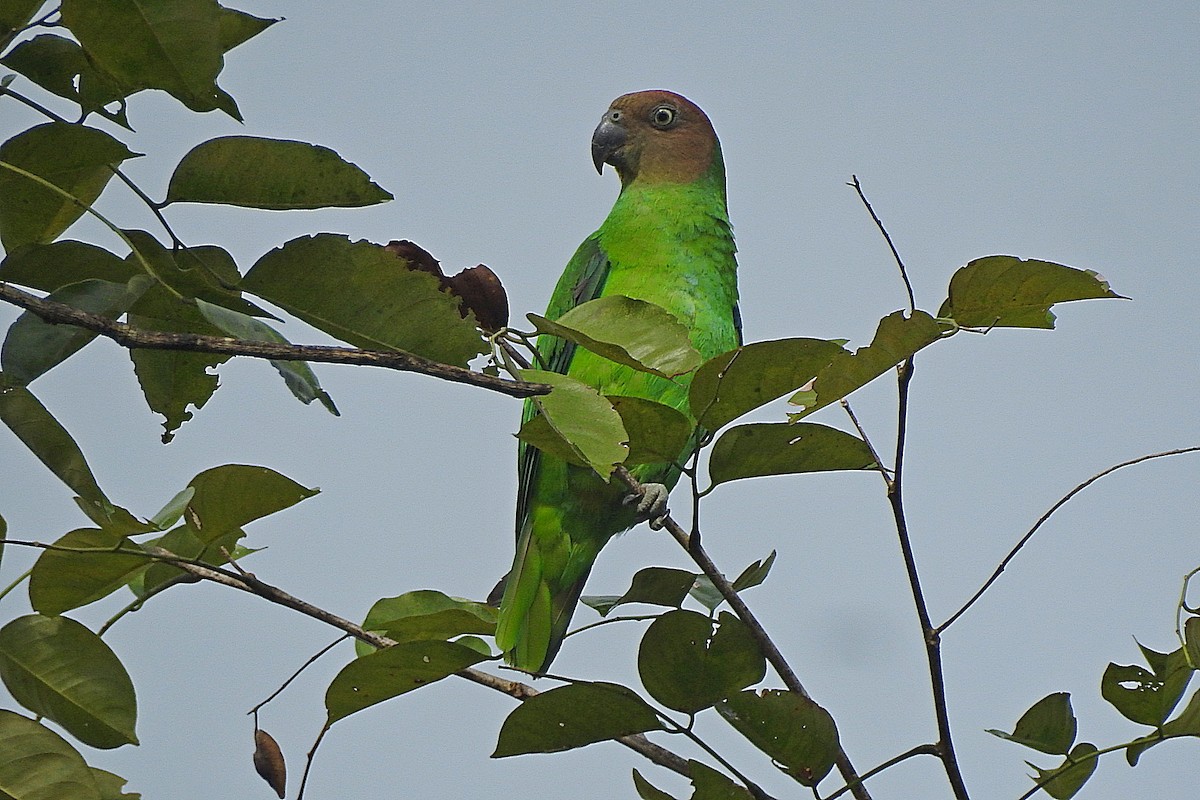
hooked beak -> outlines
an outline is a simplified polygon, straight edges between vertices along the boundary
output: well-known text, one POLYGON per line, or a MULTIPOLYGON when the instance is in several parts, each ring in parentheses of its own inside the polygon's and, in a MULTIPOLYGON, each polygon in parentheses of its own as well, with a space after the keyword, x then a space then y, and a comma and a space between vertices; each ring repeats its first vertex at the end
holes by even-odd
POLYGON ((605 163, 617 166, 617 151, 625 144, 627 136, 624 128, 606 118, 595 129, 591 142, 592 159, 597 172, 601 174, 605 163))

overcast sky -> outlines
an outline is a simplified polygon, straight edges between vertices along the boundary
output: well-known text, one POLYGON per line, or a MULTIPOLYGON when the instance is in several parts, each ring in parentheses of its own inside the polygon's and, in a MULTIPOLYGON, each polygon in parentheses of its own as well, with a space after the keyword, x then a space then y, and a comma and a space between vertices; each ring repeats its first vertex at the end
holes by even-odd
MULTIPOLYGON (((952 614, 1040 514, 1077 483, 1117 461, 1197 442, 1200 209, 1200 11, 1195 3, 983 4, 664 4, 510 4, 246 3, 240 9, 287 19, 230 55, 220 82, 238 100, 247 122, 192 114, 157 91, 132 100, 129 173, 157 198, 183 153, 210 136, 245 133, 330 145, 397 197, 372 209, 274 213, 198 206, 169 208, 170 222, 187 243, 224 245, 245 271, 261 254, 296 236, 327 230, 379 242, 412 238, 453 269, 485 262, 503 278, 517 319, 543 309, 558 274, 580 240, 599 225, 618 190, 614 174, 594 174, 588 137, 611 99, 628 91, 662 87, 683 93, 709 112, 725 150, 747 340, 809 335, 868 343, 879 318, 906 305, 894 263, 846 180, 857 174, 908 264, 920 307, 936 313, 952 271, 974 257, 1002 253, 1099 270, 1129 300, 1062 305, 1058 330, 959 335, 919 355, 913 386, 907 496, 910 524, 933 618, 952 614)), ((250 528, 248 569, 319 606, 358 620, 375 599, 425 587, 480 599, 511 562, 518 401, 417 376, 341 366, 317 369, 344 416, 297 404, 265 362, 235 361, 220 368, 222 388, 166 448, 122 350, 102 341, 31 387, 79 441, 108 496, 148 517, 201 470, 224 463, 267 464, 322 494, 250 528)), ((1045 526, 981 603, 947 632, 944 649, 954 733, 973 798, 1015 798, 1030 786, 1023 761, 1054 762, 982 731, 1010 727, 1027 707, 1051 691, 1071 691, 1082 739, 1105 747, 1141 733, 1098 697, 1107 662, 1136 663, 1136 643, 1170 651, 1181 575, 1200 564, 1200 456, 1160 460, 1113 474, 1076 498, 1045 526)), ((880 479, 870 473, 746 481, 721 487, 705 501, 702 526, 711 555, 730 573, 777 548, 780 557, 767 583, 747 595, 814 695, 837 718, 844 746, 861 770, 935 737, 922 645, 880 479)), ((272 797, 250 768, 251 724, 243 714, 335 634, 309 619, 215 586, 186 586, 165 593, 107 634, 138 686, 140 747, 86 755, 150 798, 272 797)), ((686 783, 610 743, 562 754, 488 759, 511 699, 454 678, 339 722, 323 743, 307 797, 632 798, 631 766, 684 798, 686 783)), ((49 540, 85 523, 62 485, 2 429, 0 507, 13 537, 49 540)), ((1181 797, 1199 778, 1196 741, 1172 741, 1148 753, 1134 771, 1117 755, 1107 757, 1080 798, 1181 797)), ((261 716, 289 757, 293 797, 304 756, 323 719, 323 687, 351 654, 344 644, 299 680, 261 716)), ((590 678, 635 682, 637 623, 570 640, 554 671, 590 678)), ((691 566, 668 538, 640 527, 605 549, 587 592, 618 594, 643 565, 691 566)), ((949 797, 939 765, 929 758, 910 761, 871 781, 875 797, 949 797)), ((892 449, 895 381, 884 377, 852 398, 859 417, 881 450, 892 449)), ((700 727, 777 796, 809 796, 711 718, 700 727)), ((114 182, 101 203, 120 224, 158 232, 150 215, 114 182)), ((39 120, 12 102, 0 102, 3 137, 39 120)), ((7 584, 33 557, 9 547, 0 580, 7 584)), ((84 221, 68 233, 121 250, 111 235, 84 221)), ((126 600, 73 613, 94 625, 126 600)), ((287 323, 293 341, 328 341, 296 321, 287 323)), ((846 428, 844 413, 832 406, 813 420, 846 428)), ((782 403, 758 418, 782 419, 782 403)))

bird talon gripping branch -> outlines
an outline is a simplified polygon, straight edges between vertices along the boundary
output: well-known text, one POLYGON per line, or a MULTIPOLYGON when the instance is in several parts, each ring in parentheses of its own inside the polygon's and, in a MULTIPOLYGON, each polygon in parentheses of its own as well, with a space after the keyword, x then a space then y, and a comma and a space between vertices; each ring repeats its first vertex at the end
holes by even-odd
MULTIPOLYGON (((726 206, 725 173, 720 146, 710 121, 701 109, 676 93, 656 90, 624 95, 609 105, 591 139, 591 156, 597 171, 612 165, 621 180, 621 191, 605 222, 577 250, 555 288, 545 316, 554 321, 575 306, 603 296, 624 296, 654 304, 675 316, 688 329, 692 344, 705 360, 742 344, 737 302, 735 249, 726 206)), ((625 487, 605 481, 588 468, 578 466, 522 442, 520 446, 515 558, 501 601, 495 640, 510 664, 532 673, 544 673, 558 651, 593 563, 607 541, 633 524, 630 513, 619 505, 625 487)), ((690 417, 687 377, 668 379, 643 373, 549 335, 537 340, 541 368, 570 375, 608 396, 636 397, 668 405, 690 417)), ((679 475, 671 460, 638 466, 644 489, 627 502, 637 507, 637 521, 646 520, 657 530, 665 523, 667 494, 679 475)), ((523 417, 526 422, 538 414, 537 406, 526 402, 523 417)), ((694 443, 675 460, 685 460, 694 443)))

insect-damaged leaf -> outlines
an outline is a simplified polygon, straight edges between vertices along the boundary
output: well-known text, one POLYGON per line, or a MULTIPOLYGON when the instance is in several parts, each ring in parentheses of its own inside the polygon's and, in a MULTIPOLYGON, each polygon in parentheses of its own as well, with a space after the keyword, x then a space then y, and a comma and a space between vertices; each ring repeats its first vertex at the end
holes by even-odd
POLYGON ((1055 303, 1096 298, 1120 298, 1097 273, 1039 260, 1024 260, 1011 256, 995 255, 974 260, 955 272, 951 279, 947 298, 937 316, 953 318, 959 326, 984 328, 995 327, 1054 328, 1055 315, 1049 310, 1055 303))

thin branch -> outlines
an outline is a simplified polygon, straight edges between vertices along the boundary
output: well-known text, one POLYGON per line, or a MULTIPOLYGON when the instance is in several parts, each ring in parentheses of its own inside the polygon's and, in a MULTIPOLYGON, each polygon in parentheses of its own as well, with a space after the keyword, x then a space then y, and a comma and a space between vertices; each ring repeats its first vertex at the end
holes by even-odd
POLYGON ((948 713, 946 688, 940 649, 940 635, 933 627, 921 584, 903 504, 903 471, 907 432, 908 405, 914 362, 911 356, 898 367, 898 418, 894 470, 887 494, 892 511, 908 579, 924 640, 939 738, 936 747, 956 800, 968 800, 969 795, 955 754, 948 713))
POLYGON ((743 786, 758 800, 772 800, 774 799, 736 768, 709 745, 689 726, 681 725, 667 715, 659 713, 660 718, 666 721, 669 727, 669 732, 683 735, 707 753, 720 764, 738 780, 742 782, 743 786))
POLYGON ((869 213, 877 227, 883 236, 899 268, 902 279, 905 286, 909 302, 910 311, 916 311, 914 290, 908 276, 907 271, 899 253, 885 227, 868 200, 856 175, 852 175, 852 181, 847 184, 855 189, 861 201, 869 213))
POLYGON ((631 621, 646 621, 656 619, 661 615, 655 614, 650 614, 646 615, 636 615, 618 616, 605 618, 598 621, 581 626, 566 633, 564 638, 572 636, 597 627, 618 622, 631 621))
POLYGON ((979 600, 984 593, 995 583, 1008 565, 1039 529, 1057 510, 1081 491, 1102 478, 1120 469, 1154 459, 1194 452, 1200 452, 1200 446, 1189 446, 1145 455, 1116 464, 1094 475, 1075 487, 1060 499, 1043 514, 1002 560, 993 573, 962 607, 936 628, 936 632, 940 634, 960 617, 979 600))
MULTIPOLYGON (((668 514, 661 520, 661 524, 688 553, 725 599, 737 615, 747 626, 765 656, 790 691, 811 701, 810 696, 791 667, 764 628, 727 579, 720 571, 700 544, 699 537, 692 537, 668 514)), ((853 794, 859 800, 870 800, 870 795, 860 781, 846 753, 839 744, 835 758, 835 762, 844 779, 854 785, 853 794)), ((614 473, 633 492, 641 494, 643 487, 624 466, 617 466, 614 473)))
POLYGON ((843 399, 839 401, 841 406, 845 410, 862 439, 867 446, 874 460, 876 467, 889 491, 891 490, 892 484, 892 479, 882 461, 877 451, 859 421, 855 413, 847 400, 843 399))
MULTIPOLYGON (((381 649, 396 644, 394 640, 369 631, 357 624, 311 604, 257 578, 251 572, 241 575, 230 570, 196 563, 178 556, 165 549, 145 544, 140 551, 87 549, 92 552, 111 552, 126 555, 143 555, 150 559, 169 563, 199 579, 221 584, 259 597, 269 602, 286 607, 343 631, 358 639, 381 649)), ((686 777, 691 777, 687 760, 667 749, 651 742, 642 733, 618 738, 614 740, 656 764, 686 777)), ((468 667, 454 674, 463 679, 508 695, 521 702, 540 693, 528 684, 510 680, 468 667)), ((6 540, 6 544, 28 546, 46 550, 63 550, 76 553, 78 548, 65 548, 41 542, 6 540)))
POLYGON ((246 714, 254 715, 257 726, 257 714, 259 710, 278 696, 297 678, 310 666, 341 642, 349 638, 349 634, 345 634, 322 648, 310 657, 272 693, 263 700, 251 708, 246 714))
POLYGON ((162 349, 213 353, 276 360, 365 365, 424 374, 453 382, 471 385, 519 398, 549 393, 549 385, 513 381, 434 361, 401 351, 376 351, 330 346, 300 345, 244 340, 229 337, 144 330, 60 303, 40 298, 4 283, 0 283, 0 299, 30 311, 48 322, 74 325, 100 334, 127 348, 162 349))
MULTIPOLYGON (((860 783, 910 758, 921 755, 931 755, 940 757, 940 752, 936 744, 922 744, 915 747, 886 761, 866 772, 858 779, 860 783)), ((819 800, 834 800, 849 791, 853 790, 853 784, 848 784, 819 800)))

